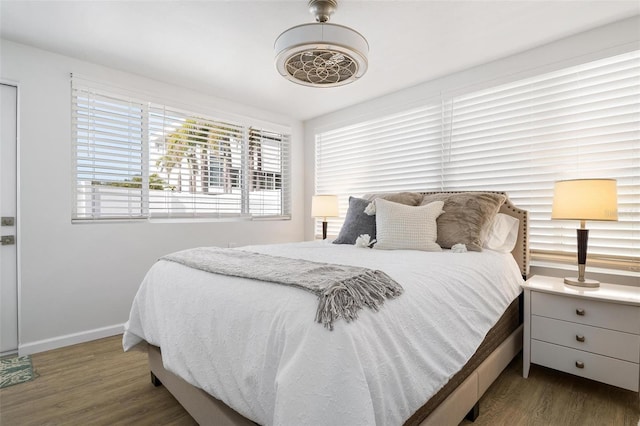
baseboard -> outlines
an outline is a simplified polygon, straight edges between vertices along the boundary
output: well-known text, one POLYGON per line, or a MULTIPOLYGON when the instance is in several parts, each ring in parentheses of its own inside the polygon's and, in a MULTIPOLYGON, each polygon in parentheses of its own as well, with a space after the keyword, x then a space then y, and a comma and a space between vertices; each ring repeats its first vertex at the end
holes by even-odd
POLYGON ((19 345, 18 352, 20 356, 33 354, 46 351, 60 348, 99 339, 124 333, 124 324, 110 326, 57 337, 19 345))

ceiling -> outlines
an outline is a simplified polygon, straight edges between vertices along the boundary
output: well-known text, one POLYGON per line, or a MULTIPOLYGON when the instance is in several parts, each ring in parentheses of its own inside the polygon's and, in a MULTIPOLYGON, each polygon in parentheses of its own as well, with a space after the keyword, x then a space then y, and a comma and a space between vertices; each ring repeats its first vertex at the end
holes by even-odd
POLYGON ((367 1, 341 0, 331 22, 348 26, 362 33, 368 40, 370 47, 368 72, 357 83, 335 88, 309 88, 292 83, 279 76, 274 65, 273 43, 279 34, 290 27, 314 21, 304 0, 276 1, 134 1, 52 1, 0 0, 0 34, 2 38, 196 90, 251 106, 305 120, 432 79, 519 52, 595 27, 640 14, 640 1, 525 1, 367 1))

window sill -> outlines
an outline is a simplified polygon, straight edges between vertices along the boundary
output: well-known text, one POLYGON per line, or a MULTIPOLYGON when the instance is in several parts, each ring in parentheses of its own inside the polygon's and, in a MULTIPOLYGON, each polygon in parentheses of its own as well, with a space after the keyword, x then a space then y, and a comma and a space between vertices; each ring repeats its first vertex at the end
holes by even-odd
POLYGON ((291 220, 291 215, 285 215, 283 216, 267 216, 263 217, 239 216, 217 217, 202 217, 188 218, 184 217, 180 218, 163 217, 147 218, 124 218, 102 219, 72 219, 72 224, 103 224, 126 223, 206 223, 229 222, 267 221, 286 221, 291 220))
POLYGON ((227 222, 245 222, 253 220, 250 216, 245 217, 223 217, 215 218, 209 217, 187 218, 149 218, 146 222, 153 223, 204 223, 227 222))
MULTIPOLYGON (((590 267, 587 260, 586 272, 584 276, 604 282, 625 285, 640 286, 640 272, 626 270, 598 267, 590 267)), ((577 276, 577 265, 571 265, 549 261, 533 260, 531 263, 530 275, 543 275, 556 277, 573 276, 577 276)))

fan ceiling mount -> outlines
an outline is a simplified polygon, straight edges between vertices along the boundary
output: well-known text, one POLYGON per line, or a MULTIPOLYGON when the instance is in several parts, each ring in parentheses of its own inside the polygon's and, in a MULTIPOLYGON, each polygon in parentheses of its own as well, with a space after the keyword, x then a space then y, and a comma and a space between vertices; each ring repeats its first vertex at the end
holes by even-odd
POLYGON ((328 23, 329 18, 337 8, 337 0, 310 0, 308 4, 309 10, 315 17, 316 23, 304 24, 293 27, 283 32, 275 41, 276 67, 279 73, 284 77, 298 84, 314 87, 334 87, 351 83, 364 75, 368 66, 367 56, 369 48, 367 41, 361 34, 349 27, 328 23))

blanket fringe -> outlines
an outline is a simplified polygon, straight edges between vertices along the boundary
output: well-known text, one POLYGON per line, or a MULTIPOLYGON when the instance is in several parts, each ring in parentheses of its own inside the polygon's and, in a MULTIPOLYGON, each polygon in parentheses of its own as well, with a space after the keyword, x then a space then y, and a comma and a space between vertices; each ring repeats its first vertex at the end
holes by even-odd
POLYGON ((328 288, 319 296, 319 302, 316 317, 316 322, 321 323, 329 330, 333 330, 333 322, 341 317, 348 322, 357 319, 359 310, 366 306, 375 311, 384 303, 385 298, 395 298, 402 294, 403 288, 386 274, 381 271, 368 271, 357 276, 350 278, 328 288))

